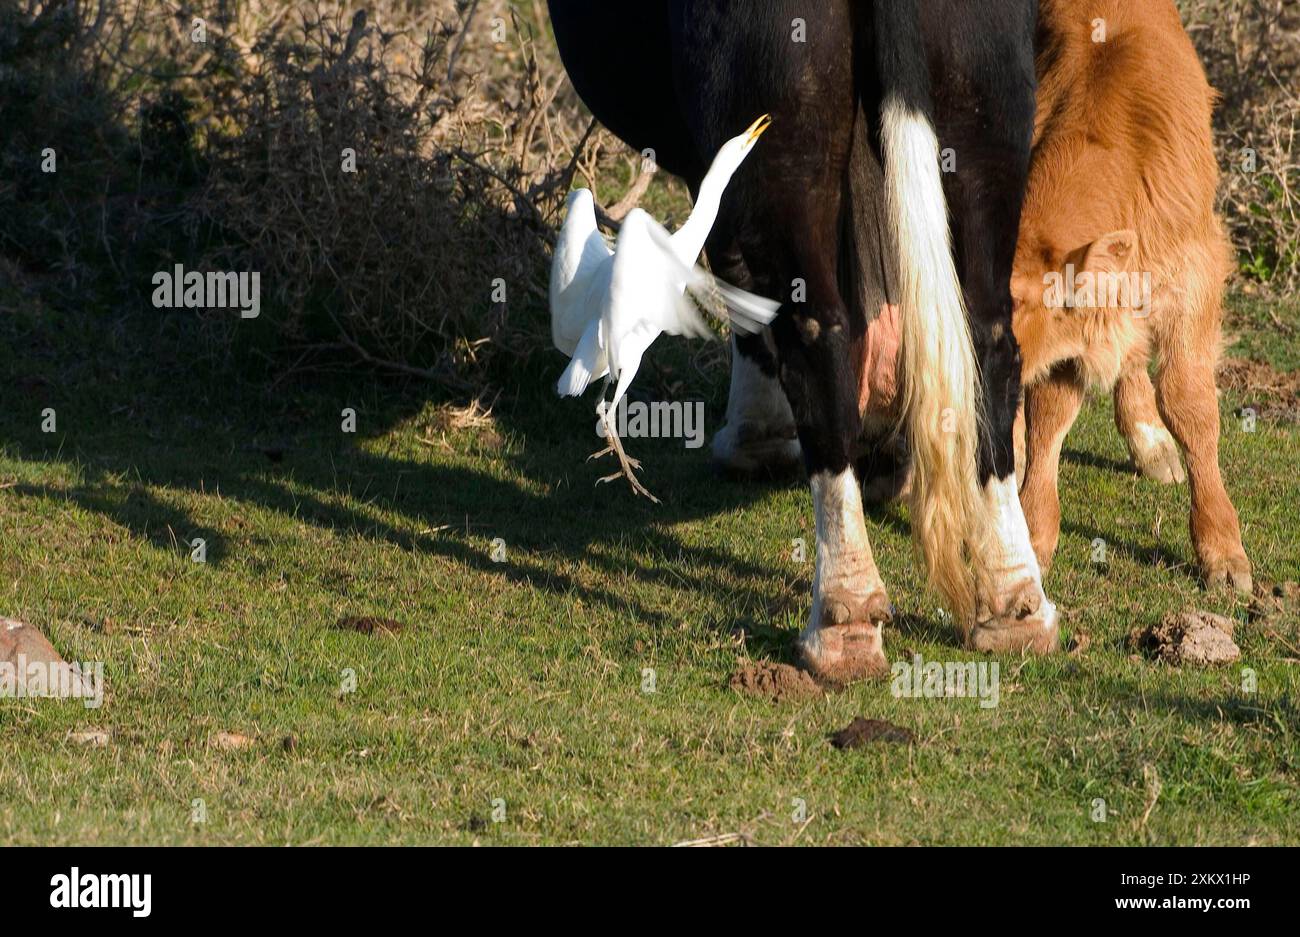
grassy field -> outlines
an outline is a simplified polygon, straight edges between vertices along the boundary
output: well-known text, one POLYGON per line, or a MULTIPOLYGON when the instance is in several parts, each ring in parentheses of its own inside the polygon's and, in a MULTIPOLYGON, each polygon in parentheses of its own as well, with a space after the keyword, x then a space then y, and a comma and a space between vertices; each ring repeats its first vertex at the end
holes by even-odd
MULTIPOLYGON (((987 710, 971 699, 894 699, 887 684, 860 685, 815 701, 779 704, 737 695, 726 683, 741 659, 787 660, 807 609, 811 564, 792 561, 791 540, 813 536, 806 486, 743 485, 711 478, 706 453, 667 440, 630 443, 663 507, 632 498, 624 486, 592 487, 599 470, 582 459, 596 447, 590 403, 558 402, 548 390, 560 359, 541 355, 514 373, 486 419, 470 420, 422 386, 338 374, 262 379, 243 367, 187 362, 176 337, 144 341, 126 325, 86 329, 84 316, 28 306, 0 290, 6 313, 0 352, 0 613, 38 624, 68 659, 105 661, 108 698, 99 710, 71 701, 0 700, 0 841, 7 843, 669 843, 736 832, 757 843, 1300 843, 1300 726, 1297 622, 1248 626, 1244 604, 1199 590, 1189 565, 1185 488, 1167 489, 1134 477, 1103 400, 1088 407, 1063 460, 1063 541, 1048 588, 1064 611, 1067 632, 1092 638, 1082 655, 1001 662, 1001 704, 987 710), (1178 670, 1131 658, 1126 633, 1191 605, 1236 616, 1243 662, 1258 674, 1258 692, 1242 693, 1242 669, 1178 670), (914 730, 918 743, 840 752, 826 738, 860 714, 914 730), (371 636, 334 627, 346 615, 378 615, 406 625, 397 636, 371 636), (1108 542, 1108 568, 1090 563, 1094 538, 1108 542), (40 432, 43 408, 56 409, 57 433, 40 432), (204 538, 207 563, 192 562, 188 541, 204 538), (357 433, 341 431, 343 408, 356 409, 357 433), (92 729, 110 733, 102 747, 76 740, 92 729)), ((1225 394, 1223 461, 1259 580, 1300 579, 1300 434, 1294 424, 1264 420, 1249 434, 1232 415, 1244 399, 1225 394)), ((902 508, 872 514, 873 545, 901 616, 885 640, 891 658, 966 659, 917 580, 902 508)), ((718 351, 671 344, 646 383, 705 398, 710 433, 724 412, 725 369, 696 367, 718 351)), ((1286 369, 1300 364, 1263 305, 1234 302, 1238 348, 1286 369)), ((1300 307, 1271 310, 1294 329, 1300 307)))

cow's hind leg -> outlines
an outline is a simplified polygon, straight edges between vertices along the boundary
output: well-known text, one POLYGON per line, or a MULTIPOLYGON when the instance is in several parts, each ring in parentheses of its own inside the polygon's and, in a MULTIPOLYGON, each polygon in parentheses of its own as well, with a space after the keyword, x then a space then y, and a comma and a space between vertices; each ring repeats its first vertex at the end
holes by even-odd
POLYGON ((816 525, 816 566, 810 622, 798 641, 804 665, 823 680, 838 682, 883 675, 888 668, 882 645, 882 626, 890 619, 890 603, 868 540, 859 482, 850 458, 857 425, 844 313, 837 296, 824 294, 821 300, 781 320, 776 330, 783 380, 792 402, 811 483, 816 525))
POLYGON ((965 4, 947 2, 931 7, 930 36, 942 36, 943 47, 930 53, 950 69, 947 80, 936 85, 936 106, 941 144, 953 149, 957 170, 945 175, 945 187, 956 235, 958 265, 966 295, 970 327, 982 376, 985 421, 979 447, 979 475, 994 527, 986 543, 972 545, 981 555, 978 611, 967 641, 979 650, 1049 652, 1058 646, 1058 614, 1043 590, 1041 569, 1033 550, 1017 490, 1014 460, 1013 428, 1020 400, 1021 352, 1012 328, 1011 273, 1027 176, 1035 106, 1033 40, 1035 4, 981 5, 978 15, 965 4), (973 43, 968 32, 978 31, 983 42, 973 43))
POLYGON ((798 643, 802 663, 819 678, 832 684, 885 675, 889 666, 882 645, 882 625, 890 619, 890 603, 868 540, 859 481, 852 464, 860 428, 856 372, 851 353, 854 337, 866 324, 853 324, 838 288, 834 268, 841 202, 840 185, 841 169, 833 159, 821 166, 814 152, 806 151, 797 127, 789 127, 787 140, 807 155, 806 182, 790 181, 781 196, 763 195, 755 229, 764 233, 746 256, 763 292, 787 298, 773 326, 780 378, 791 407, 811 485, 816 521, 816 563, 811 618, 798 643), (792 296, 791 284, 802 283, 806 296, 792 296))
POLYGON ((686 103, 701 152, 714 152, 724 139, 764 112, 772 116, 771 128, 729 185, 715 233, 718 243, 738 245, 757 292, 783 303, 772 327, 779 378, 794 417, 816 509, 816 563, 811 620, 798 641, 802 662, 817 678, 838 683, 887 673, 881 631, 890 607, 867 537, 858 482, 852 466, 852 448, 859 431, 856 374, 849 349, 865 330, 865 322, 854 322, 839 289, 836 268, 856 107, 852 72, 853 6, 845 0, 818 2, 815 17, 803 0, 678 0, 669 10, 677 39, 678 87, 691 89, 686 103), (806 42, 788 42, 789 23, 797 16, 807 16, 806 42))

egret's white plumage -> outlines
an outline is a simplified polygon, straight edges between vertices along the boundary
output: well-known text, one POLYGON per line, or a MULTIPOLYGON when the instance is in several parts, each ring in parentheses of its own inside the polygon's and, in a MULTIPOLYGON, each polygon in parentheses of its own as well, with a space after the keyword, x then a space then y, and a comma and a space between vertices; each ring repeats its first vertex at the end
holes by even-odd
MULTIPOLYGON (((732 327, 751 333, 770 323, 780 305, 718 281, 695 265, 717 217, 725 187, 771 122, 766 115, 722 147, 700 187, 696 203, 688 221, 672 236, 646 212, 635 208, 624 220, 612 249, 598 229, 592 192, 582 188, 569 195, 566 218, 553 257, 550 285, 552 335, 555 347, 572 359, 556 386, 562 396, 580 396, 596 379, 617 380, 614 398, 607 405, 602 397, 597 413, 614 412, 639 367, 643 354, 661 333, 706 338, 714 335, 688 293, 706 293, 715 287, 724 300, 732 327)), ((647 494, 632 477, 628 462, 610 428, 610 441, 635 489, 647 494)))

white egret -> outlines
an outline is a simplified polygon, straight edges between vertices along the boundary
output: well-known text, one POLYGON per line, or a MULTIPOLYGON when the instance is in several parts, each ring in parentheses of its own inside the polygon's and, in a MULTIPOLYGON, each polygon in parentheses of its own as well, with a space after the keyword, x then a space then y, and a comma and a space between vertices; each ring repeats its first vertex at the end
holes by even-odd
POLYGON ((636 492, 658 502, 636 479, 634 471, 640 464, 624 454, 612 417, 639 367, 643 354, 661 333, 694 337, 715 337, 687 292, 702 293, 715 286, 724 301, 732 327, 752 333, 771 322, 780 305, 718 281, 695 265, 719 213, 723 190, 772 122, 766 114, 743 133, 724 144, 703 181, 691 216, 672 236, 647 213, 636 208, 624 220, 612 250, 597 228, 594 197, 584 188, 569 195, 568 212, 554 254, 550 285, 553 344, 572 359, 556 387, 561 396, 580 396, 596 379, 617 380, 614 398, 607 404, 603 396, 597 408, 610 447, 592 456, 617 455, 622 471, 600 481, 606 482, 624 475, 636 492))

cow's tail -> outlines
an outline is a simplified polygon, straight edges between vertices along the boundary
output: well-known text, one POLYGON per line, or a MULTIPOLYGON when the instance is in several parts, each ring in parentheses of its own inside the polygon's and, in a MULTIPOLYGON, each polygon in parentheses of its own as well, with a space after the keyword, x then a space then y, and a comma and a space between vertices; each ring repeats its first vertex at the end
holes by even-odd
POLYGON ((939 144, 934 126, 930 81, 919 21, 918 0, 875 0, 875 44, 882 91, 882 132, 887 216, 897 239, 901 317, 901 397, 904 425, 912 453, 912 533, 925 559, 929 578, 964 627, 972 621, 976 602, 975 585, 991 526, 991 513, 978 486, 977 462, 982 416, 980 377, 961 288, 953 257, 947 207, 941 181, 939 144))

